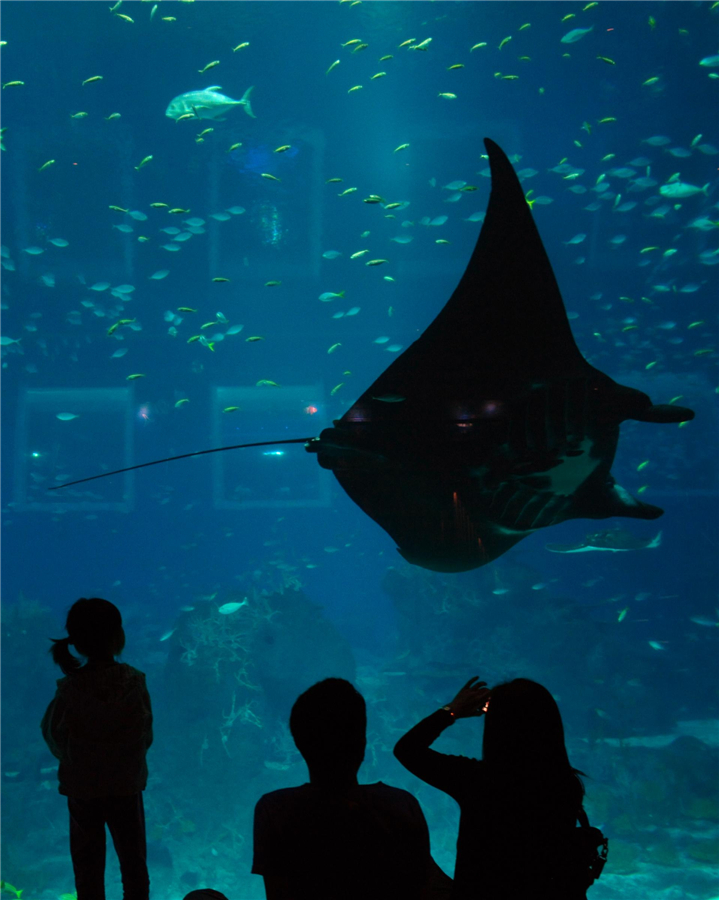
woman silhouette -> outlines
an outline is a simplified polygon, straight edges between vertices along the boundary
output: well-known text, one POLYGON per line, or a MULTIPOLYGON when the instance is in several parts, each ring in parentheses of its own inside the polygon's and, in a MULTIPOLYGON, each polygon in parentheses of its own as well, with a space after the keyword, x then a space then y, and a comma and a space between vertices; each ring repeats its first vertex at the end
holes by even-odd
POLYGON ((545 900, 579 900, 586 897, 586 868, 577 857, 576 819, 584 815, 582 808, 584 790, 579 771, 571 767, 565 747, 562 720, 557 704, 547 689, 534 681, 519 678, 489 690, 475 676, 461 689, 452 702, 420 722, 399 740, 393 752, 399 761, 417 777, 452 796, 460 804, 460 821, 452 900, 517 900, 521 897, 545 900), (444 754, 428 749, 441 732, 459 718, 481 716, 486 713, 481 760, 444 754))
POLYGON ((70 608, 66 622, 68 637, 54 641, 49 651, 66 676, 57 681, 57 691, 42 720, 42 733, 53 755, 59 759, 59 792, 67 796, 70 816, 70 845, 78 900, 104 900, 105 823, 109 828, 120 863, 124 900, 146 900, 149 896, 143 794, 147 780, 146 752, 152 742, 152 711, 144 673, 114 659, 124 648, 125 638, 120 611, 110 602, 101 598, 80 599, 70 608), (85 665, 68 650, 71 643, 87 661, 85 665))

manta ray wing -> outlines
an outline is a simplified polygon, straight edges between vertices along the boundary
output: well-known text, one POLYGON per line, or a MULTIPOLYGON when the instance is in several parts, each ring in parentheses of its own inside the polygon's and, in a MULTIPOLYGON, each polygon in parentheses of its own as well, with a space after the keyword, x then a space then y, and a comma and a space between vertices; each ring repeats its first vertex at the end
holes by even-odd
POLYGON ((632 498, 610 475, 622 420, 629 418, 650 422, 678 422, 693 418, 693 411, 673 406, 653 406, 646 394, 620 385, 585 361, 574 342, 557 282, 517 176, 502 149, 486 138, 493 184, 485 220, 467 269, 450 299, 417 341, 398 357, 338 421, 307 446, 324 467, 332 470, 346 493, 397 542, 399 552, 412 563, 438 571, 465 571, 492 561, 533 531, 573 518, 658 517, 663 510, 632 498))

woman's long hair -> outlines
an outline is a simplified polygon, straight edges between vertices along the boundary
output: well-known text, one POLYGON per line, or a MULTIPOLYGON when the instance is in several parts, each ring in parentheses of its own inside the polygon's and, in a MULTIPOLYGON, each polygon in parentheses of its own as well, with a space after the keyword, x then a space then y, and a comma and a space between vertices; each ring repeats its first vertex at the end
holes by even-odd
POLYGON ((69 645, 73 644, 78 653, 85 657, 96 656, 119 655, 124 648, 125 638, 120 611, 113 603, 100 598, 80 598, 73 604, 68 613, 65 627, 69 636, 62 639, 51 639, 53 644, 49 650, 55 663, 59 665, 65 675, 75 674, 81 667, 83 663, 69 651, 69 645))
POLYGON ((494 769, 508 772, 516 776, 540 774, 554 780, 573 775, 581 786, 581 792, 584 797, 584 786, 579 776, 586 774, 571 766, 566 750, 563 725, 559 709, 550 692, 543 686, 529 679, 519 678, 493 687, 485 718, 482 759, 494 769))

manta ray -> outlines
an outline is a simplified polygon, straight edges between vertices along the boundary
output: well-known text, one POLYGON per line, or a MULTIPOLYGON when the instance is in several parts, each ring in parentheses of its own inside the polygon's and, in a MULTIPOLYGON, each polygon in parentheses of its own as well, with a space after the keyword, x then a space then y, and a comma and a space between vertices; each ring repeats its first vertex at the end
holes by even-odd
MULTIPOLYGON (((574 518, 603 519, 613 516, 655 520, 664 510, 634 498, 610 475, 622 420, 674 424, 694 418, 693 410, 672 405, 653 405, 646 393, 618 384, 586 361, 574 341, 557 282, 518 178, 503 149, 487 137, 485 142, 491 168, 491 192, 486 215, 473 254, 454 293, 424 332, 377 379, 343 415, 317 437, 239 445, 184 454, 175 459, 249 446, 302 442, 323 468, 331 470, 349 497, 394 539, 400 554, 411 564, 439 572, 465 572, 490 563, 533 532, 574 518)), ((159 460, 118 470, 122 472, 169 460, 159 460)))

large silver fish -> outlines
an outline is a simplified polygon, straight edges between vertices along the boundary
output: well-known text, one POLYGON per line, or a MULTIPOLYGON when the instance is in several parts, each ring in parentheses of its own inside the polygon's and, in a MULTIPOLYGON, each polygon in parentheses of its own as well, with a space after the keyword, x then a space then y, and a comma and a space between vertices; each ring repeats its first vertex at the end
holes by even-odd
POLYGON ((204 90, 187 92, 174 98, 167 107, 166 116, 175 119, 189 113, 203 119, 212 119, 216 121, 224 121, 223 115, 237 105, 243 106, 246 113, 252 117, 256 117, 252 111, 249 96, 254 86, 249 87, 239 101, 219 93, 221 86, 212 86, 204 90))

